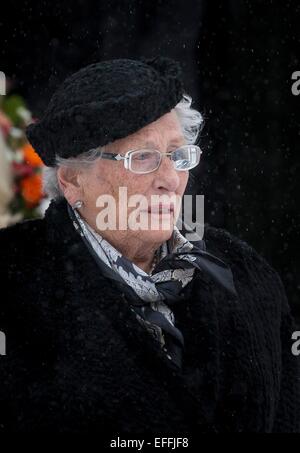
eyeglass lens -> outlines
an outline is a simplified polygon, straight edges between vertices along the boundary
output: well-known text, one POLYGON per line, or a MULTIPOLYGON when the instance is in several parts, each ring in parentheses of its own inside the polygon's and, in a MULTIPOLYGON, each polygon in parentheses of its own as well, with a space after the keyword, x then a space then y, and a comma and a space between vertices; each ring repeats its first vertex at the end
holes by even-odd
MULTIPOLYGON (((153 171, 158 168, 161 160, 162 155, 159 151, 153 150, 142 149, 137 151, 132 152, 130 156, 130 170, 136 173, 145 173, 153 171)), ((179 148, 172 153, 171 158, 174 163, 175 168, 178 170, 188 170, 192 168, 198 164, 200 159, 200 149, 193 146, 187 146, 185 147, 179 148)))

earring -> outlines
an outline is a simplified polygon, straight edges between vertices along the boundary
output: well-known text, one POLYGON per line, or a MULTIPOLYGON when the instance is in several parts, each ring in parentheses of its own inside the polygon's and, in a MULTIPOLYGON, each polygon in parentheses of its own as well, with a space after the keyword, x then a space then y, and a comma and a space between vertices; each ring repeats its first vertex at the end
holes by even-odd
POLYGON ((83 202, 81 200, 77 200, 72 207, 75 209, 79 209, 83 206, 83 202))

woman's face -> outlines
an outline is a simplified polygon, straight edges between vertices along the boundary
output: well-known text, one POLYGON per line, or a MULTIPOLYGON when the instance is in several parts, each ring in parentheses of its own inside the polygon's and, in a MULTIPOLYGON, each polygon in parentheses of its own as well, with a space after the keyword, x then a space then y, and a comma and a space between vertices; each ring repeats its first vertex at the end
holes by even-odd
MULTIPOLYGON (((136 174, 124 168, 123 160, 119 161, 100 159, 93 164, 91 168, 83 171, 80 177, 80 183, 84 205, 80 212, 90 225, 100 232, 108 241, 114 238, 118 241, 123 238, 127 240, 131 238, 139 239, 144 244, 153 242, 159 244, 170 238, 180 210, 180 205, 188 180, 188 171, 176 171, 168 156, 163 156, 159 169, 147 174, 136 174), (99 213, 109 213, 113 216, 115 211, 114 204, 116 209, 116 227, 105 231, 100 224, 103 217, 99 213), (137 203, 127 206, 118 190, 122 187, 127 189, 127 201, 130 201, 130 197, 135 195, 137 200, 143 199, 148 205, 137 203), (175 202, 175 211, 164 213, 155 210, 154 205, 158 206, 161 201, 165 205, 169 205, 175 202), (126 229, 118 229, 121 208, 122 215, 126 215, 126 229), (108 195, 114 200, 113 204, 104 205, 100 206, 104 195, 108 195), (142 223, 143 229, 137 230, 133 229, 134 219, 142 223), (165 198, 155 200, 154 194, 165 198)), ((123 156, 128 150, 146 148, 154 148, 161 152, 170 152, 185 143, 175 110, 173 110, 160 118, 131 135, 125 138, 117 140, 106 146, 105 152, 119 153, 123 156)))

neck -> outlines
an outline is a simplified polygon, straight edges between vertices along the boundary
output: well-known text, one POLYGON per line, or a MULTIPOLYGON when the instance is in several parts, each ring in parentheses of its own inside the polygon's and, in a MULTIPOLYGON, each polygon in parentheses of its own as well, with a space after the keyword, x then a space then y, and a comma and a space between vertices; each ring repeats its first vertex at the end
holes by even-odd
POLYGON ((155 255, 157 250, 161 244, 161 242, 157 243, 145 244, 145 241, 140 241, 136 238, 130 241, 128 238, 124 238, 106 237, 103 235, 104 238, 117 250, 130 261, 143 270, 148 273, 152 270, 152 266, 155 255))
POLYGON ((136 265, 147 273, 150 273, 152 269, 155 258, 155 254, 154 252, 151 256, 151 259, 148 259, 144 261, 130 260, 136 265))
POLYGON ((115 245, 110 241, 110 242, 115 248, 121 252, 123 256, 124 256, 131 261, 137 266, 143 270, 148 273, 152 270, 152 266, 154 259, 156 250, 160 244, 157 246, 152 246, 148 248, 145 247, 141 250, 133 250, 133 248, 128 246, 122 247, 122 244, 119 243, 115 245))
MULTIPOLYGON (((130 261, 143 270, 148 273, 152 270, 153 260, 154 262, 155 253, 162 243, 164 241, 157 241, 153 242, 145 243, 145 239, 137 236, 130 237, 126 234, 120 234, 120 231, 114 232, 105 230, 99 232, 104 239, 108 241, 111 245, 130 261)), ((85 222, 89 223, 84 217, 80 211, 79 213, 85 222)), ((97 226, 91 225, 91 226, 97 233, 97 226)))

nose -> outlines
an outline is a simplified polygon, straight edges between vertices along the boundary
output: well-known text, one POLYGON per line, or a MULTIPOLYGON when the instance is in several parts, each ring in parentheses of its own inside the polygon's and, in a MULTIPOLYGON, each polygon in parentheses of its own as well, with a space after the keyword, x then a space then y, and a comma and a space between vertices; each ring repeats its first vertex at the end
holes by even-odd
POLYGON ((180 179, 179 172, 175 169, 174 165, 169 156, 163 155, 161 161, 159 168, 154 172, 153 172, 155 188, 164 189, 170 192, 175 192, 178 187, 180 183, 180 179))

